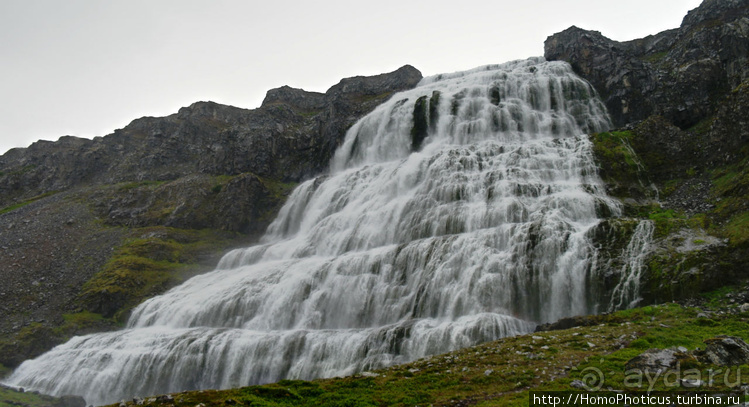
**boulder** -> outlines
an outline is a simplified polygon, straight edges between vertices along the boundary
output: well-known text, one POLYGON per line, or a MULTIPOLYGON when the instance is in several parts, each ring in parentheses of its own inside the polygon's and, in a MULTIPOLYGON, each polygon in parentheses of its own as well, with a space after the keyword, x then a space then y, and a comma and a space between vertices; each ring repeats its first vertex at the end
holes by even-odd
POLYGON ((677 349, 673 348, 667 349, 649 349, 628 361, 625 366, 625 371, 635 370, 647 373, 653 373, 662 372, 672 368, 676 367, 679 358, 685 355, 677 349))
POLYGON ((731 336, 720 336, 703 341, 707 344, 706 350, 696 353, 697 358, 703 362, 721 366, 740 365, 749 363, 749 345, 740 338, 731 336))
POLYGON ((86 407, 86 401, 82 397, 73 395, 66 395, 59 398, 59 400, 55 403, 55 407, 86 407))

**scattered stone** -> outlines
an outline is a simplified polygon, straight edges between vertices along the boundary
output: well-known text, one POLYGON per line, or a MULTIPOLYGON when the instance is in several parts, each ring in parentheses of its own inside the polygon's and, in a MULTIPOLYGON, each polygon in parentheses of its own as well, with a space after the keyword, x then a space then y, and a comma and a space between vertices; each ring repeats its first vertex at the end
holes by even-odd
POLYGON ((584 388, 586 387, 584 383, 580 380, 575 380, 571 382, 570 386, 576 388, 584 388))
POLYGON ((60 397, 59 401, 56 403, 56 407, 86 407, 87 405, 85 399, 80 396, 70 395, 65 395, 60 397))
POLYGON ((740 312, 749 312, 749 303, 743 303, 739 308, 740 312))
POLYGON ((491 375, 494 371, 490 369, 489 369, 485 371, 484 374, 486 376, 487 376, 491 375))
POLYGON ((380 374, 372 372, 367 372, 369 371, 360 373, 361 376, 364 377, 379 377, 380 375, 380 374))
POLYGON ((677 349, 649 349, 628 361, 625 366, 625 371, 636 370, 643 372, 652 373, 663 372, 675 366, 680 353, 677 349))
POLYGON ((682 387, 692 388, 696 388, 701 386, 705 383, 700 380, 694 379, 681 379, 680 382, 682 387))
POLYGON ((720 336, 703 341, 707 344, 705 351, 695 352, 695 356, 703 362, 718 365, 739 365, 749 363, 749 345, 740 338, 729 336, 720 336))

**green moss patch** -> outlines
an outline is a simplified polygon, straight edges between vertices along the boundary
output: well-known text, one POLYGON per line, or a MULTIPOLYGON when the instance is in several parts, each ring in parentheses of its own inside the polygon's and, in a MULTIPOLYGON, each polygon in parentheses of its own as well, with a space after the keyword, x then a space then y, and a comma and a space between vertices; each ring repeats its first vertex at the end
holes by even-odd
POLYGON ((113 318, 118 321, 124 321, 130 309, 146 299, 158 294, 200 272, 209 270, 215 263, 217 253, 227 248, 234 243, 237 236, 227 232, 211 230, 187 230, 164 227, 137 228, 131 231, 132 237, 124 245, 117 249, 104 268, 83 286, 78 300, 82 309, 94 314, 100 314, 105 318, 113 318))
POLYGON ((16 407, 20 406, 35 407, 52 407, 61 405, 59 399, 48 396, 30 392, 20 392, 0 385, 0 407, 16 407))
MULTIPOLYGON (((746 158, 739 163, 713 170, 713 193, 715 197, 716 207, 714 213, 716 220, 723 226, 717 231, 729 240, 730 245, 745 248, 749 246, 749 158, 746 158)), ((745 156, 749 155, 749 144, 742 151, 745 156)))
POLYGON ((268 207, 265 212, 260 216, 260 220, 266 222, 271 222, 277 215, 278 211, 292 191, 299 185, 299 183, 293 182, 284 182, 276 179, 265 177, 258 177, 258 179, 270 194, 269 199, 276 204, 268 207))
POLYGON ((616 131, 593 134, 591 138, 593 145, 593 152, 599 167, 599 175, 607 184, 609 194, 626 201, 632 199, 639 201, 652 198, 654 192, 651 188, 647 173, 647 167, 632 147, 632 142, 637 136, 629 131, 616 131))
POLYGON ((16 209, 20 208, 37 201, 55 194, 58 192, 56 191, 50 192, 39 195, 25 200, 12 205, 10 205, 4 208, 0 209, 0 215, 10 212, 16 209))

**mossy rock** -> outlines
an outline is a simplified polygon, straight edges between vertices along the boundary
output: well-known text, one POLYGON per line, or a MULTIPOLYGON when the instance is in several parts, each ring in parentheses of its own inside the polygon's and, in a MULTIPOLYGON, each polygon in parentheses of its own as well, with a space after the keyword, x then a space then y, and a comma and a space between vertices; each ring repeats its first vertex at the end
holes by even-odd
POLYGON ((656 195, 648 175, 647 167, 632 147, 632 141, 636 136, 631 132, 625 131, 611 132, 598 133, 591 136, 591 140, 593 144, 593 153, 599 166, 599 174, 607 186, 607 192, 611 195, 620 199, 626 203, 646 202, 652 200, 656 195))
POLYGON ((238 243, 234 234, 220 231, 207 230, 199 231, 160 227, 152 227, 132 230, 133 237, 117 250, 99 273, 85 283, 77 300, 83 310, 122 322, 126 320, 130 310, 146 299, 165 291, 202 271, 209 271, 218 259, 218 254, 238 243))
POLYGON ((15 367, 26 359, 40 354, 58 344, 62 342, 63 338, 51 328, 40 323, 34 322, 23 328, 13 338, 0 341, 0 364, 11 367, 15 367))

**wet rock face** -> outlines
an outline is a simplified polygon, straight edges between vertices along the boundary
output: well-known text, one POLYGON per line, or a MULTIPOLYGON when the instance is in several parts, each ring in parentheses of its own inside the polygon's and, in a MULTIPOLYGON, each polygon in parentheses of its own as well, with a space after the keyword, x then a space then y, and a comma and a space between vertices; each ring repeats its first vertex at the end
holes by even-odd
POLYGON ((625 42, 614 41, 595 31, 588 31, 574 26, 551 36, 545 41, 545 57, 549 60, 563 60, 569 62, 577 73, 589 80, 604 98, 615 125, 620 126, 644 119, 654 114, 661 115, 681 128, 689 128, 713 113, 720 98, 749 77, 749 0, 705 0, 698 8, 689 12, 680 28, 667 31, 641 39, 625 42))

